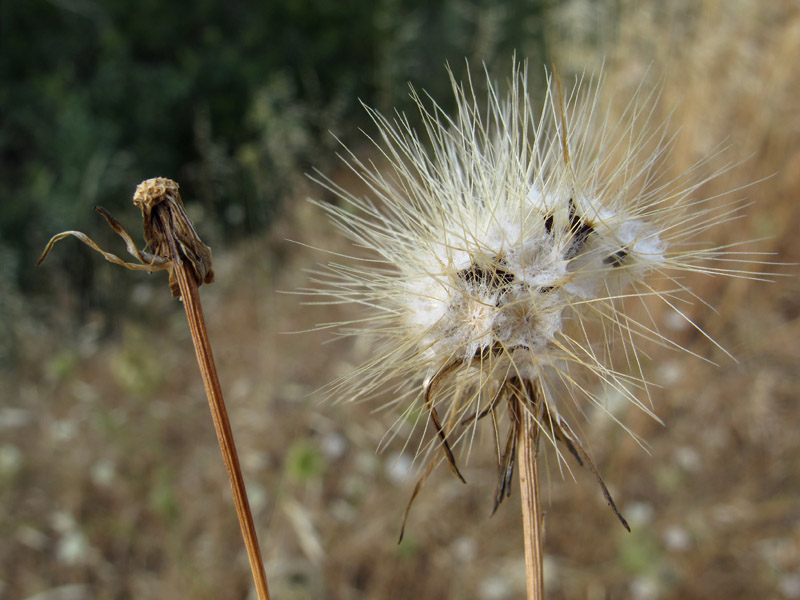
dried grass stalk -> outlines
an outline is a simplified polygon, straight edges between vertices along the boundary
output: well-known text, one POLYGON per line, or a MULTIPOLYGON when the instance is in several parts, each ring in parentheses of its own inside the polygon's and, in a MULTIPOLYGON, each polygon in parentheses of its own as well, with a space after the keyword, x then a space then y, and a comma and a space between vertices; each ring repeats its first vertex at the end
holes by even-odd
POLYGON ((526 410, 522 403, 526 400, 536 408, 536 398, 517 398, 516 411, 519 419, 517 460, 520 489, 520 500, 522 509, 527 596, 528 600, 540 600, 544 598, 543 574, 543 524, 539 492, 538 466, 537 462, 540 432, 540 427, 530 410, 526 410))
POLYGON ((51 238, 38 263, 44 260, 56 242, 70 236, 76 237, 100 253, 109 261, 133 270, 168 270, 170 275, 170 288, 173 296, 183 301, 218 440, 231 484, 234 502, 259 600, 269 600, 269 592, 260 549, 232 432, 210 344, 198 291, 199 284, 213 282, 214 274, 211 264, 211 251, 199 238, 182 204, 177 183, 167 178, 155 178, 144 181, 137 187, 133 201, 143 212, 144 237, 151 252, 139 251, 128 232, 104 208, 96 208, 106 219, 115 232, 123 238, 129 251, 142 264, 128 263, 116 256, 104 251, 92 240, 82 232, 66 231, 51 238))

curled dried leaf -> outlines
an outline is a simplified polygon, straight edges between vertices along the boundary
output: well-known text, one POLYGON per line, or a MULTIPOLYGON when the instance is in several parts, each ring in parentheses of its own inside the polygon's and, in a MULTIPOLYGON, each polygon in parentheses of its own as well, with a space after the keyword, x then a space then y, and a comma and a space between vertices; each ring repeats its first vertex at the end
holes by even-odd
POLYGON ((211 250, 199 238, 194 227, 185 210, 178 191, 179 187, 176 182, 165 178, 152 178, 144 181, 137 186, 133 200, 134 204, 142 210, 145 240, 151 252, 139 250, 129 233, 109 212, 101 207, 95 207, 95 211, 103 215, 113 230, 124 240, 128 252, 142 264, 127 262, 115 255, 105 251, 87 235, 78 231, 66 231, 51 237, 37 264, 41 264, 57 242, 68 237, 75 237, 105 257, 108 261, 131 270, 150 271, 168 270, 170 275, 170 288, 173 296, 178 299, 181 295, 174 271, 174 267, 188 263, 198 285, 213 282, 214 274, 211 264, 211 250))
POLYGON ((131 237, 121 224, 115 219, 103 207, 95 207, 94 210, 104 216, 114 231, 125 241, 128 252, 139 260, 141 264, 127 262, 115 255, 105 251, 87 235, 78 231, 65 231, 55 235, 50 239, 37 263, 37 267, 43 262, 57 242, 68 237, 75 237, 102 255, 110 262, 131 270, 148 271, 170 270, 172 266, 168 260, 145 251, 138 250, 131 237))

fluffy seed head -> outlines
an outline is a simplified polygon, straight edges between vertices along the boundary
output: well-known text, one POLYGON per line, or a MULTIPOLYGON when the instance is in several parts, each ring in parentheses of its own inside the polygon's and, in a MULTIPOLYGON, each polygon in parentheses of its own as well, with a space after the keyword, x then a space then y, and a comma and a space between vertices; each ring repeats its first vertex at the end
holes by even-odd
MULTIPOLYGON (((565 95, 551 76, 539 109, 528 92, 526 69, 515 64, 505 97, 486 74, 486 97, 479 98, 471 79, 463 86, 450 74, 457 107, 451 117, 432 100, 411 92, 421 117, 422 135, 402 113, 391 120, 368 108, 378 134, 371 139, 387 166, 380 168, 347 152, 343 159, 370 189, 367 197, 357 196, 324 177, 317 180, 339 198, 340 204, 318 203, 350 239, 372 256, 334 262, 315 272, 314 286, 304 291, 328 302, 358 303, 363 309, 363 318, 349 324, 329 323, 343 335, 369 335, 375 340, 373 359, 329 387, 330 394, 349 399, 366 399, 388 393, 409 412, 419 407, 433 378, 438 386, 430 401, 443 415, 444 429, 462 438, 474 429, 509 380, 537 382, 549 421, 569 430, 557 400, 571 399, 569 413, 582 412, 586 402, 601 404, 596 389, 612 388, 651 414, 636 343, 644 338, 669 345, 654 323, 634 321, 623 309, 623 299, 656 296, 674 308, 676 294, 686 292, 676 275, 683 271, 725 272, 705 265, 732 252, 699 244, 702 232, 734 215, 741 206, 734 204, 720 211, 692 195, 703 182, 696 172, 670 178, 658 165, 669 146, 665 124, 652 124, 656 96, 638 91, 620 120, 613 122, 600 109, 598 83, 579 79, 565 95), (626 359, 626 372, 615 370, 610 361, 612 339, 626 359), (649 282, 655 278, 669 281, 655 289, 649 282)), ((555 446, 556 430, 550 426, 548 436, 555 446)))

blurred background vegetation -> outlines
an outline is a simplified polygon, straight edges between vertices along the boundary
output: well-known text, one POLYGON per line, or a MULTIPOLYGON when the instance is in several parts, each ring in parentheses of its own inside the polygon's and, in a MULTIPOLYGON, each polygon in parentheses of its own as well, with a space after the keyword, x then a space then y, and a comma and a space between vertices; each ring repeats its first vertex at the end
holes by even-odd
MULTIPOLYGON (((545 34, 546 1, 469 2, 462 0, 431 3, 418 0, 235 2, 199 1, 194 3, 120 0, 4 1, 0 8, 2 45, 0 56, 0 145, 3 206, 2 238, 6 251, 17 255, 16 261, 37 253, 44 237, 65 224, 84 228, 95 219, 88 207, 100 203, 118 214, 138 181, 158 173, 180 180, 186 198, 200 204, 217 226, 215 235, 232 240, 267 228, 294 183, 312 165, 328 165, 335 143, 329 130, 351 143, 366 118, 358 99, 384 110, 407 107, 408 80, 444 99, 450 83, 441 75, 447 59, 460 71, 465 58, 509 63, 513 49, 541 64, 547 61, 545 34)), ((27 268, 17 270, 16 281, 28 286, 36 279, 27 268)))
MULTIPOLYGON (((408 81, 438 98, 448 98, 449 85, 442 68, 448 60, 460 74, 465 60, 509 63, 513 50, 541 65, 548 61, 546 34, 550 4, 547 0, 508 0, 501 2, 394 0, 329 2, 308 0, 165 3, 154 0, 4 0, 0 8, 0 216, 0 273, 6 285, 31 293, 48 288, 47 280, 29 268, 48 237, 60 229, 96 229, 99 222, 91 207, 99 204, 124 219, 134 187, 142 179, 164 175, 181 182, 182 192, 213 245, 266 231, 288 198, 293 198, 311 166, 329 168, 337 146, 332 131, 346 143, 361 142, 358 127, 367 124, 360 100, 383 110, 408 107, 408 81)), ((66 276, 57 285, 77 294, 79 311, 118 305, 130 289, 124 283, 112 290, 96 278, 96 260, 72 245, 50 258, 66 276)), ((13 313, 2 311, 4 338, 11 340, 13 313)), ((15 348, 8 340, 0 348, 0 360, 15 348)))
MULTIPOLYGON (((488 519, 495 466, 477 455, 469 464, 467 489, 438 470, 417 502, 403 546, 393 543, 416 473, 401 440, 375 455, 387 422, 369 406, 318 406, 308 394, 365 358, 359 343, 323 347, 324 333, 287 337, 280 332, 310 329, 314 323, 353 317, 332 307, 313 310, 275 292, 306 285, 304 269, 325 258, 288 240, 349 251, 303 198, 325 196, 304 177, 314 167, 350 188, 359 184, 338 166, 336 136, 361 155, 370 126, 359 100, 386 112, 409 109, 408 81, 448 108, 451 94, 443 65, 448 61, 459 78, 484 61, 502 83, 514 54, 529 61, 534 94, 548 64, 565 79, 604 66, 609 88, 623 97, 646 77, 661 81, 658 115, 682 132, 665 167, 678 174, 725 142, 731 147, 707 168, 742 159, 742 166, 700 190, 708 197, 767 178, 744 191, 755 203, 750 216, 716 232, 716 244, 765 237, 758 249, 789 263, 800 257, 800 119, 795 104, 800 92, 800 8, 794 0, 688 0, 635 2, 624 0, 404 0, 165 2, 150 0, 1 0, 0 5, 0 507, 0 599, 247 598, 251 585, 226 481, 180 308, 169 298, 164 277, 121 272, 75 241, 63 242, 38 271, 32 268, 49 236, 64 229, 83 230, 112 252, 123 248, 91 206, 107 207, 138 238, 139 218, 129 201, 137 182, 156 175, 176 179, 202 238, 213 247, 218 281, 201 292, 276 598, 518 598, 524 588, 517 512, 512 502, 488 519)), ((774 284, 689 278, 686 282, 719 309, 693 306, 691 316, 740 359, 735 365, 692 331, 671 331, 676 341, 724 365, 720 369, 654 347, 645 373, 664 388, 653 393, 666 429, 631 414, 616 414, 651 442, 651 457, 620 432, 588 414, 583 435, 636 533, 624 535, 585 473, 578 486, 555 473, 548 485, 548 592, 551 598, 800 598, 800 442, 794 432, 799 418, 800 310, 798 278, 779 278, 774 284)))

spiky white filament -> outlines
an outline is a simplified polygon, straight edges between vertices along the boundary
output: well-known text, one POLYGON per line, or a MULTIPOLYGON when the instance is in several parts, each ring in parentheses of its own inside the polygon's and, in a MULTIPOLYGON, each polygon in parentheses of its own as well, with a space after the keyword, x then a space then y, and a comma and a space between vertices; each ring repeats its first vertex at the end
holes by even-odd
POLYGON ((515 65, 507 97, 502 100, 488 75, 486 101, 480 103, 471 80, 463 87, 450 75, 458 107, 454 116, 412 91, 426 135, 422 139, 403 114, 392 121, 368 108, 379 134, 372 141, 388 166, 380 168, 348 152, 344 160, 369 188, 371 197, 358 197, 325 178, 317 179, 343 202, 339 205, 317 202, 349 238, 375 254, 372 259, 330 264, 316 273, 315 287, 304 292, 336 301, 362 304, 365 318, 349 324, 329 324, 345 335, 369 335, 377 338, 374 359, 333 385, 329 392, 356 399, 391 392, 409 407, 422 398, 425 381, 449 365, 456 365, 452 376, 443 382, 434 400, 451 426, 488 406, 501 383, 512 377, 539 381, 550 417, 561 420, 555 400, 557 394, 571 395, 579 412, 582 399, 600 404, 593 387, 584 382, 586 373, 653 414, 635 394, 646 390, 636 343, 642 338, 668 344, 654 323, 639 323, 620 311, 623 297, 659 296, 672 306, 682 283, 657 290, 644 281, 653 273, 671 280, 670 270, 725 271, 693 264, 699 260, 724 257, 726 251, 688 243, 713 225, 731 217, 741 206, 731 204, 723 215, 691 196, 702 183, 692 173, 672 180, 659 170, 659 162, 669 147, 666 125, 651 124, 656 98, 639 91, 617 124, 599 111, 598 85, 579 80, 565 99, 549 79, 541 111, 536 111, 528 91, 526 70, 515 65), (610 365, 610 340, 618 339, 634 376, 618 372, 610 365), (600 331, 589 331, 588 321, 600 323, 600 331))

